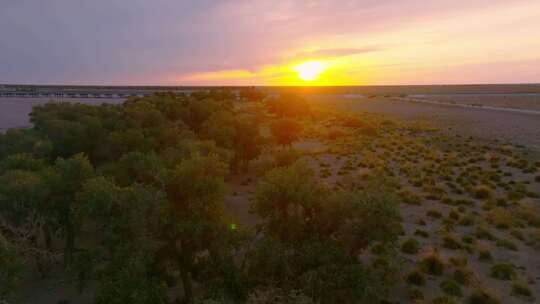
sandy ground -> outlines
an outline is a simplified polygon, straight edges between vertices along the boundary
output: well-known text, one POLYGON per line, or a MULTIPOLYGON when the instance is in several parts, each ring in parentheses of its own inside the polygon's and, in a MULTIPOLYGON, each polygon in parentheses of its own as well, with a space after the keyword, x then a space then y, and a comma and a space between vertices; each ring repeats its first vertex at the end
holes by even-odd
POLYGON ((429 100, 459 104, 481 106, 488 106, 515 109, 523 109, 540 111, 540 94, 531 93, 527 94, 428 94, 412 95, 412 97, 429 100))
POLYGON ((463 134, 481 138, 491 139, 523 145, 535 150, 540 150, 540 115, 517 113, 476 108, 466 108, 451 106, 419 103, 386 99, 342 99, 324 99, 319 101, 333 103, 352 112, 367 112, 385 115, 402 119, 425 120, 451 132, 457 134, 463 134))

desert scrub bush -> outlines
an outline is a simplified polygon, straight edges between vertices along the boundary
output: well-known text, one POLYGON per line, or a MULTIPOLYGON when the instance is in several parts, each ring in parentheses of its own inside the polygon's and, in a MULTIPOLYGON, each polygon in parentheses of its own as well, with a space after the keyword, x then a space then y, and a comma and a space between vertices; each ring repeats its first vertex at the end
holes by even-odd
POLYGON ((474 217, 470 215, 466 215, 468 216, 465 216, 459 220, 458 224, 462 226, 472 226, 474 223, 474 217))
POLYGON ((420 242, 414 238, 410 237, 401 244, 401 251, 407 254, 417 254, 420 248, 420 242))
POLYGON ((286 167, 291 165, 295 163, 301 156, 301 152, 294 149, 281 149, 273 153, 274 167, 286 167))
POLYGON ((425 226, 426 224, 425 220, 421 219, 419 219, 415 221, 415 225, 416 224, 420 226, 425 226))
POLYGON ((421 259, 420 264, 420 268, 426 273, 432 275, 436 275, 436 276, 440 275, 444 272, 445 266, 444 262, 440 256, 437 251, 433 251, 429 253, 428 253, 421 259))
POLYGON ((412 271, 408 273, 405 279, 408 284, 419 286, 423 286, 425 284, 426 280, 426 279, 423 273, 418 270, 412 270, 412 271))
POLYGON ((460 219, 460 214, 455 210, 451 210, 448 215, 448 219, 449 218, 453 220, 456 221, 460 219))
POLYGON ((390 253, 392 250, 393 249, 389 247, 388 244, 382 243, 383 242, 378 242, 371 247, 371 252, 375 255, 382 255, 390 253))
POLYGON ((457 249, 461 249, 463 246, 459 240, 456 235, 452 234, 446 234, 442 236, 443 243, 443 247, 446 248, 455 250, 457 249))
POLYGON ((478 259, 481 261, 491 261, 492 259, 492 255, 490 251, 486 249, 480 249, 478 253, 478 259))
POLYGON ((525 239, 524 235, 521 230, 517 229, 512 229, 510 232, 510 234, 514 237, 519 240, 524 241, 525 239))
POLYGON ((510 280, 515 278, 516 276, 515 266, 513 264, 509 263, 499 263, 492 265, 490 269, 490 276, 496 279, 501 280, 510 280))
POLYGON ((466 257, 460 256, 453 256, 449 258, 450 265, 451 264, 456 267, 466 266, 468 263, 468 261, 466 257))
POLYGON ((474 201, 467 199, 456 199, 455 202, 456 205, 463 206, 470 206, 474 205, 474 201))
POLYGON ((463 235, 461 239, 462 243, 471 245, 472 244, 475 242, 475 238, 473 236, 469 235, 463 235))
MULTIPOLYGON (((291 303, 308 304, 313 304, 318 303, 298 290, 286 290, 278 288, 270 287, 259 287, 251 292, 248 296, 246 304, 274 304, 272 303, 281 304, 291 303)), ((211 300, 202 302, 199 304, 222 303, 218 301, 211 300)))
POLYGON ((466 267, 462 266, 457 268, 456 268, 453 274, 453 277, 455 281, 463 285, 469 285, 472 279, 473 275, 472 271, 468 270, 466 267))
POLYGON ((421 203, 421 197, 410 191, 405 189, 398 192, 398 195, 401 199, 403 203, 413 205, 420 205, 421 203))
POLYGON ((491 188, 485 185, 478 185, 473 187, 473 194, 475 198, 480 199, 487 199, 491 197, 492 196, 492 192, 491 188))
POLYGON ((468 304, 499 304, 501 303, 499 299, 488 291, 486 290, 481 288, 477 288, 472 292, 471 293, 468 299, 468 304))
POLYGON ((536 228, 529 232, 528 235, 526 243, 527 245, 532 247, 536 249, 536 250, 540 250, 540 229, 536 228))
POLYGON ((456 300, 452 297, 448 296, 441 296, 434 298, 431 303, 434 304, 457 304, 456 300))
POLYGON ((518 248, 516 244, 510 240, 504 239, 498 239, 495 244, 496 244, 497 247, 504 248, 509 250, 516 251, 518 250, 518 248))
POLYGON ((536 181, 534 182, 540 183, 540 175, 536 175, 538 176, 535 176, 534 180, 536 181))
POLYGON ((425 196, 426 199, 431 200, 440 200, 444 197, 446 196, 446 191, 442 188, 438 186, 428 186, 423 188, 426 193, 425 196))
POLYGON ((440 211, 433 209, 431 209, 426 212, 426 215, 433 218, 438 219, 442 218, 442 215, 440 211))
POLYGON ((475 228, 475 232, 474 234, 477 239, 486 240, 495 240, 495 236, 491 233, 487 227, 483 226, 478 226, 475 228))
POLYGON ((429 237, 429 233, 424 230, 420 229, 416 229, 414 233, 414 235, 421 236, 419 237, 427 238, 429 237))
POLYGON ((520 225, 519 220, 508 210, 504 208, 496 208, 486 213, 486 220, 492 225, 498 229, 502 229, 505 230, 511 227, 520 225))
POLYGON ((411 288, 408 293, 409 295, 409 299, 415 301, 423 300, 424 299, 424 295, 422 291, 420 289, 416 288, 411 288))
POLYGON ((451 296, 459 297, 463 296, 463 292, 461 286, 454 280, 450 279, 442 281, 439 285, 439 286, 443 292, 451 296))
POLYGON ((526 222, 530 226, 536 227, 540 227, 540 208, 537 203, 531 200, 524 200, 517 205, 513 210, 513 215, 518 218, 526 222))
POLYGON ((5 237, 0 232, 0 302, 5 301, 5 303, 17 296, 23 283, 27 280, 29 272, 28 265, 26 265, 24 255, 21 255, 21 250, 11 245, 5 237))
POLYGON ((344 137, 346 134, 345 132, 339 129, 335 128, 334 128, 329 131, 328 131, 327 135, 327 139, 332 140, 336 140, 344 137))
POLYGON ((515 281, 517 282, 513 282, 512 287, 512 295, 519 296, 527 297, 531 297, 532 296, 532 292, 531 290, 525 283, 519 282, 515 281))

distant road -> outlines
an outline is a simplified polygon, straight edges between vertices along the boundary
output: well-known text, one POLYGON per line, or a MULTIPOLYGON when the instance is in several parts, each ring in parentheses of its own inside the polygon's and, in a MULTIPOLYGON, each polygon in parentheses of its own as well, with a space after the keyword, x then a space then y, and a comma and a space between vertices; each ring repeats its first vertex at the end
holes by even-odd
POLYGON ((421 103, 447 106, 468 108, 499 111, 526 114, 531 114, 540 115, 540 110, 524 109, 512 108, 504 107, 500 107, 485 105, 474 105, 448 102, 431 100, 407 97, 396 97, 391 99, 393 99, 401 101, 405 101, 421 103))

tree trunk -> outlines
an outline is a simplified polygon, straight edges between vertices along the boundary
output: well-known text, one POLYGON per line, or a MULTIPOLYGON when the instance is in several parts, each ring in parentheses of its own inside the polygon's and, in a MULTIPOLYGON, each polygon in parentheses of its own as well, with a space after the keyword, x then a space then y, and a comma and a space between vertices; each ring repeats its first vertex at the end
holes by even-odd
POLYGON ((192 284, 189 272, 187 268, 188 268, 182 255, 178 258, 179 269, 184 291, 184 298, 183 303, 187 304, 192 303, 193 297, 192 284))
POLYGON ((66 225, 66 235, 64 253, 64 263, 65 267, 70 265, 72 261, 72 257, 74 249, 75 241, 74 228, 72 223, 71 222, 66 225))
POLYGON ((52 247, 52 234, 51 229, 47 223, 44 227, 43 234, 44 232, 45 247, 47 251, 51 251, 52 247))

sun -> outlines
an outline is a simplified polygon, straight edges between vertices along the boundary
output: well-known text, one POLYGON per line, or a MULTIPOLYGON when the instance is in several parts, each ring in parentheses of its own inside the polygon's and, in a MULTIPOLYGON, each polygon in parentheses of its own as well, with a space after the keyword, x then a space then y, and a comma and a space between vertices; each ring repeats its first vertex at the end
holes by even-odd
POLYGON ((312 81, 317 80, 322 73, 326 70, 326 65, 323 63, 319 61, 310 61, 294 66, 293 70, 297 72, 299 78, 305 81, 312 81))

